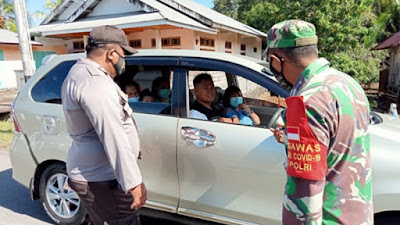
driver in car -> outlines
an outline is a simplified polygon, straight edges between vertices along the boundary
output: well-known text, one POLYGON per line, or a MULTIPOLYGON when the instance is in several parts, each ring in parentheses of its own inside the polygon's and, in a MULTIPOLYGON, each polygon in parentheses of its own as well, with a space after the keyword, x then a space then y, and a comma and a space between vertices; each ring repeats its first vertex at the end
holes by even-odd
POLYGON ((201 73, 195 77, 193 81, 194 89, 194 94, 196 99, 194 103, 192 104, 190 114, 190 118, 223 122, 227 122, 231 121, 230 119, 221 117, 222 115, 222 110, 219 109, 212 104, 215 98, 216 93, 213 81, 210 75, 205 73, 201 73))

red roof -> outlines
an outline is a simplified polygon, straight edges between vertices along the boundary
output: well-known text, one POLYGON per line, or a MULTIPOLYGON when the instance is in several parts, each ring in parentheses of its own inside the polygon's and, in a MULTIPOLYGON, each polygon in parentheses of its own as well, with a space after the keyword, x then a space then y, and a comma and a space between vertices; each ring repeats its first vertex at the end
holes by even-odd
POLYGON ((391 48, 396 47, 400 45, 400 31, 398 32, 380 44, 371 50, 379 50, 391 48))

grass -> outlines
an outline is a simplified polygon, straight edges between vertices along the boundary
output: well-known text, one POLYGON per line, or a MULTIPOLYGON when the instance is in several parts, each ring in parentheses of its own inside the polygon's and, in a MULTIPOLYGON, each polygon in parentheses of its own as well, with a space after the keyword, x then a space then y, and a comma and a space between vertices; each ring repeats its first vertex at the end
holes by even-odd
POLYGON ((13 130, 14 128, 12 122, 4 121, 0 121, 0 150, 8 150, 10 145, 13 138, 13 130))

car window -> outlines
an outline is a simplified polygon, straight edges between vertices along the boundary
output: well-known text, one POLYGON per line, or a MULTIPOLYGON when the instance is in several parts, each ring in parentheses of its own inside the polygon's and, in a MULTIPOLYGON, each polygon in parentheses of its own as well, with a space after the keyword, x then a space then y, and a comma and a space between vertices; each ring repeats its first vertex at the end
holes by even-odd
POLYGON ((31 91, 31 94, 34 101, 38 102, 56 104, 61 104, 61 87, 68 73, 71 68, 76 62, 75 60, 71 61, 66 61, 61 63, 54 68, 39 80, 34 86, 31 91))
POLYGON ((194 86, 193 85, 193 79, 198 75, 202 73, 205 73, 210 74, 213 80, 215 87, 219 87, 220 88, 225 89, 228 87, 227 76, 226 78, 226 73, 222 71, 209 71, 193 70, 189 70, 188 73, 189 85, 189 89, 192 90, 193 90, 194 86))
POLYGON ((227 74, 223 71, 207 70, 198 70, 192 69, 194 70, 188 70, 189 100, 189 106, 193 106, 192 105, 196 99, 196 97, 194 93, 194 87, 193 82, 194 78, 200 74, 209 74, 213 80, 214 86, 216 92, 216 96, 214 100, 213 105, 221 109, 223 108, 222 104, 222 100, 224 92, 224 91, 228 86, 227 78, 227 74))
MULTIPOLYGON (((187 117, 193 119, 200 119, 205 120, 206 117, 202 116, 198 111, 194 111, 192 107, 196 99, 194 91, 193 80, 198 74, 205 73, 209 74, 212 78, 216 91, 215 99, 212 104, 214 108, 221 109, 221 107, 223 112, 221 115, 222 119, 216 120, 214 121, 227 122, 224 118, 231 118, 236 115, 225 113, 228 108, 232 106, 223 101, 226 89, 231 86, 235 86, 239 88, 243 97, 243 103, 249 106, 250 110, 256 113, 261 122, 253 127, 260 127, 265 128, 272 125, 271 123, 275 121, 277 116, 275 115, 281 113, 281 109, 286 107, 285 98, 278 95, 266 87, 264 82, 264 86, 256 83, 248 78, 256 77, 260 78, 262 75, 250 70, 236 74, 235 73, 237 72, 228 65, 222 66, 220 71, 213 70, 208 70, 204 68, 187 68, 187 72, 188 82, 187 86, 188 90, 188 110, 187 117)), ((245 125, 245 123, 241 124, 231 124, 234 125, 245 125)), ((273 81, 267 84, 275 83, 273 81)))
POLYGON ((130 105, 134 112, 152 114, 171 115, 172 91, 172 81, 174 72, 174 68, 169 66, 141 65, 128 65, 124 74, 116 78, 115 81, 125 93, 129 94, 129 86, 134 89, 137 89, 137 95, 128 96, 129 105, 130 105))
POLYGON ((266 88, 254 82, 240 76, 236 76, 237 82, 240 89, 242 93, 244 99, 247 104, 255 105, 259 105, 271 107, 285 107, 286 109, 286 105, 285 98, 275 94, 266 88))

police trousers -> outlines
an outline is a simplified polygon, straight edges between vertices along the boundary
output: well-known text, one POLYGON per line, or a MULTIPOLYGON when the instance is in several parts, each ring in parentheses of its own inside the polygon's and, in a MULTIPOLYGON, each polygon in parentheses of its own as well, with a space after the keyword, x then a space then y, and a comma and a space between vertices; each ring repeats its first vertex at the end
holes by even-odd
POLYGON ((77 193, 86 212, 89 216, 89 224, 94 225, 140 225, 140 220, 137 211, 130 208, 130 207, 133 202, 133 196, 129 193, 125 193, 120 187, 117 180, 104 181, 98 182, 91 182, 77 181, 70 178, 68 180, 69 186, 77 193))

